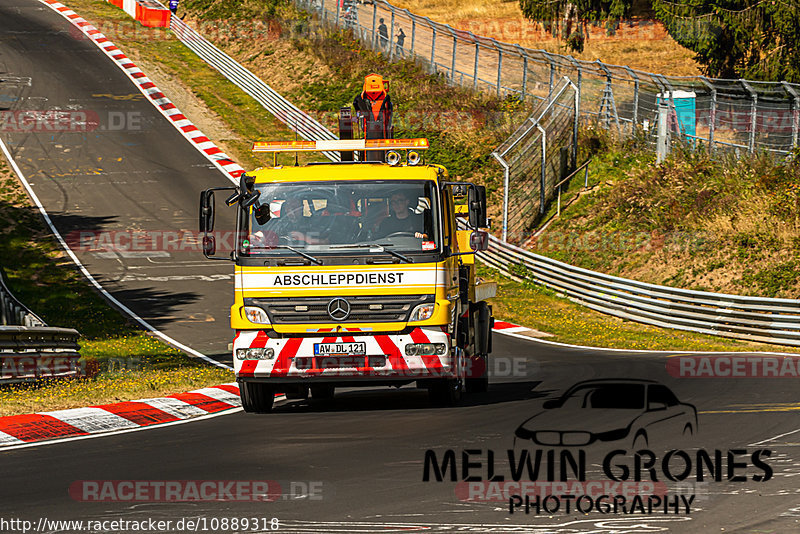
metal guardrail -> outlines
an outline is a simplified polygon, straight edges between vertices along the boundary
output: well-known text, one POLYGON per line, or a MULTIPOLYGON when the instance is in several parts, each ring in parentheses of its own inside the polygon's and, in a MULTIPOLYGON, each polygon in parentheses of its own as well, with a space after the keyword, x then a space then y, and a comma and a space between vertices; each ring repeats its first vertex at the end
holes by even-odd
POLYGON ((32 327, 41 326, 45 326, 44 321, 31 311, 18 300, 14 296, 5 284, 4 279, 5 275, 1 267, 0 270, 0 326, 16 325, 32 327))
POLYGON ((602 313, 651 325, 757 342, 776 343, 800 347, 800 300, 742 296, 689 290, 651 284, 613 276, 573 266, 533 253, 490 236, 489 251, 478 253, 478 257, 488 265, 516 279, 524 278, 541 284, 567 296, 571 300, 602 313))
MULTIPOLYGON (((305 140, 333 140, 339 138, 324 126, 287 100, 250 71, 213 45, 199 33, 173 14, 171 18, 170 28, 180 41, 207 63, 253 98, 273 115, 305 140)), ((340 161, 339 152, 322 152, 330 161, 340 161)))
POLYGON ((79 346, 77 342, 80 335, 77 330, 66 328, 14 326, 2 326, 0 330, 0 384, 6 384, 37 380, 45 378, 62 378, 83 376, 82 369, 79 362, 80 356, 78 352, 79 346))

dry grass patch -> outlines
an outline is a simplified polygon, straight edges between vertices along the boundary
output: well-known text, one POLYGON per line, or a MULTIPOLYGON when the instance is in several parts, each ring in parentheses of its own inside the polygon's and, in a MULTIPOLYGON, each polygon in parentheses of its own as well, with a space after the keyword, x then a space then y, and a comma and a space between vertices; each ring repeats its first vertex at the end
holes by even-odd
POLYGON ((408 9, 413 13, 480 35, 494 38, 502 42, 517 43, 528 48, 543 49, 551 53, 568 54, 580 59, 590 61, 600 60, 609 64, 626 65, 636 69, 668 75, 684 76, 701 74, 693 52, 683 47, 670 37, 661 23, 648 18, 634 17, 631 24, 623 23, 615 35, 609 36, 602 26, 589 26, 585 50, 580 54, 567 50, 563 41, 544 31, 542 26, 523 17, 518 1, 476 0, 398 0, 391 3, 399 7, 408 9))

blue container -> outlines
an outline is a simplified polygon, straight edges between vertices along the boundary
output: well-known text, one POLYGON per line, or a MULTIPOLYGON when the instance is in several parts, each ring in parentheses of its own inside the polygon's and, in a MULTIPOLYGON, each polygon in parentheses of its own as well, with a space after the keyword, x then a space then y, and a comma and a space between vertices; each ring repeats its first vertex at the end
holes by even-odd
POLYGON ((678 90, 673 92, 659 93, 657 97, 659 104, 663 102, 669 105, 670 96, 674 104, 675 113, 670 113, 668 124, 671 131, 680 133, 687 136, 690 140, 694 141, 696 134, 696 92, 691 92, 678 90))

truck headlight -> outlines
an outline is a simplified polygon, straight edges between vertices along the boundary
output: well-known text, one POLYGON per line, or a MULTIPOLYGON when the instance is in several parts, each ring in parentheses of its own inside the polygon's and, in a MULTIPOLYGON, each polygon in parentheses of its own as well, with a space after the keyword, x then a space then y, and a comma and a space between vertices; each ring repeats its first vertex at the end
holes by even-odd
POLYGON ((236 358, 239 360, 269 360, 274 359, 274 348, 238 348, 236 351, 236 358))
POLYGON ((447 344, 443 343, 410 343, 405 346, 405 352, 407 356, 419 356, 442 355, 446 354, 447 350, 447 344))
POLYGON ((427 303, 416 306, 411 313, 409 320, 409 322, 414 322, 423 321, 431 318, 433 314, 435 307, 435 303, 427 303))
POLYGON ((270 324, 270 321, 266 313, 262 308, 253 306, 244 306, 244 315, 250 322, 260 324, 270 324))

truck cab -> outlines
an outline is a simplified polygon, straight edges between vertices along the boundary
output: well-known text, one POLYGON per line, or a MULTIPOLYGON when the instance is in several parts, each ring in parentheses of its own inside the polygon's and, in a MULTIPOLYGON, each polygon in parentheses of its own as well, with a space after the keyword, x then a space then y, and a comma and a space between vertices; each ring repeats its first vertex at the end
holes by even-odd
POLYGON ((277 392, 292 398, 330 399, 337 387, 416 385, 428 389, 432 402, 448 405, 457 402, 463 391, 485 391, 488 385, 487 360, 491 347, 491 308, 484 300, 494 295, 496 285, 477 280, 473 254, 487 246, 485 189, 472 184, 450 182, 445 167, 422 163, 419 151, 428 145, 425 139, 257 143, 253 150, 275 152, 293 150, 382 150, 386 154, 384 162, 360 161, 289 166, 275 165, 243 174, 238 188, 214 188, 201 194, 200 224, 206 257, 214 258, 213 228, 214 190, 232 189, 226 203, 238 210, 236 247, 228 259, 234 263, 235 286, 231 317, 234 367, 245 412, 270 412, 277 392))

